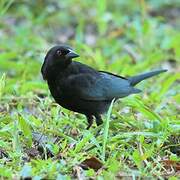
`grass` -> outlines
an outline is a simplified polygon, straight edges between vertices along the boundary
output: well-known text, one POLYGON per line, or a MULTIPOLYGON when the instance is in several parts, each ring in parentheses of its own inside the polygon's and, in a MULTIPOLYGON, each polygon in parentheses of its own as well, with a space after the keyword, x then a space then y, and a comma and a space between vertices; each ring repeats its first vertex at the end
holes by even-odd
POLYGON ((63 1, 13 1, 1 0, 0 5, 0 108, 0 179, 16 179, 28 177, 35 179, 79 179, 92 178, 96 179, 137 178, 163 179, 167 178, 172 180, 178 179, 179 171, 179 147, 180 123, 179 119, 180 87, 179 82, 180 36, 179 29, 180 23, 179 14, 180 2, 175 0, 170 2, 162 0, 156 1, 152 0, 148 1, 141 0, 111 1, 104 0, 90 1, 71 0, 63 1), (143 90, 141 94, 130 96, 114 103, 107 115, 102 116, 105 122, 98 136, 95 136, 100 129, 94 124, 90 130, 86 130, 87 123, 84 116, 67 110, 57 105, 49 93, 47 85, 42 79, 40 70, 45 54, 50 47, 59 43, 65 43, 70 45, 82 56, 77 60, 95 68, 108 71, 125 76, 129 76, 153 69, 167 68, 168 72, 141 83, 137 87, 143 90), (82 164, 88 167, 87 159, 92 167, 85 170, 82 164))
POLYGON ((105 122, 103 123, 105 124, 104 127, 103 142, 103 146, 101 147, 103 147, 102 152, 102 160, 105 161, 106 146, 107 144, 108 136, 109 126, 110 118, 113 106, 113 104, 115 100, 116 99, 113 99, 109 108, 108 112, 107 113, 107 117, 105 122))

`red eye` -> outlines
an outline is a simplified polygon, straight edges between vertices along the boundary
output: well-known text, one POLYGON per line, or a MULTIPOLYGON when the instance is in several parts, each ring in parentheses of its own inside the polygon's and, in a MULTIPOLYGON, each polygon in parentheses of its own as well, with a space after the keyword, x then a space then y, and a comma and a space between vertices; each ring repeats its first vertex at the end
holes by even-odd
POLYGON ((62 54, 61 50, 57 50, 56 54, 59 56, 63 55, 62 54))

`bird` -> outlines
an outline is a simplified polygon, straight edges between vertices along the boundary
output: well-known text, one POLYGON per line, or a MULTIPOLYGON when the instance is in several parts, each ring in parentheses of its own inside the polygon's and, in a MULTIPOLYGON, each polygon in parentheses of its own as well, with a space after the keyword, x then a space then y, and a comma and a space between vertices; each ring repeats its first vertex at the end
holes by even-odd
POLYGON ((108 109, 113 99, 118 100, 119 98, 123 98, 132 94, 136 94, 141 92, 141 90, 135 87, 138 83, 146 79, 159 74, 168 70, 164 69, 156 70, 153 71, 137 75, 130 77, 125 77, 109 72, 103 71, 99 71, 87 65, 73 60, 79 56, 70 46, 64 45, 56 45, 49 50, 46 55, 43 63, 41 69, 42 77, 47 83, 51 94, 56 102, 61 106, 69 110, 83 114, 86 116, 88 124, 87 129, 88 129, 92 126, 94 117, 97 125, 98 126, 103 123, 102 116, 108 109))

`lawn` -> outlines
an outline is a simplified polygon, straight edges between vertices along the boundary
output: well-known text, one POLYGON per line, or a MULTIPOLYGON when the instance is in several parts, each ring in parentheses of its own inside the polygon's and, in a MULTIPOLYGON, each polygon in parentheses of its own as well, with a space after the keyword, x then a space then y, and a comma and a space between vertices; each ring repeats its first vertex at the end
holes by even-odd
POLYGON ((31 178, 35 180, 44 179, 96 179, 100 180, 119 179, 165 179, 176 180, 180 174, 180 117, 179 112, 180 104, 180 0, 174 0, 125 0, 94 0, 69 0, 63 1, 51 0, 0 0, 0 7, 0 179, 10 179, 31 178), (124 98, 112 104, 107 114, 103 115, 104 124, 98 127, 94 124, 90 129, 86 130, 87 124, 85 116, 65 109, 56 104, 50 93, 47 85, 41 75, 40 69, 47 51, 56 44, 69 44, 81 57, 75 60, 90 65, 96 69, 103 70, 128 77, 140 73, 156 69, 168 69, 168 72, 159 75, 143 82, 138 85, 142 93, 124 98))

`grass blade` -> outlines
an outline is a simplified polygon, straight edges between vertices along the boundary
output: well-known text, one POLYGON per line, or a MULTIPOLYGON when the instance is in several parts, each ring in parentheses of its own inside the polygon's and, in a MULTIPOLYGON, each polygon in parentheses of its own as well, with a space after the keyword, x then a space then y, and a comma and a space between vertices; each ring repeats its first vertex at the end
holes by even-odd
POLYGON ((102 160, 105 161, 105 157, 106 147, 108 137, 109 127, 110 116, 112 111, 113 106, 115 99, 113 99, 110 106, 108 111, 106 120, 104 124, 104 129, 103 140, 102 155, 102 160))
POLYGON ((5 86, 5 79, 6 77, 4 73, 0 79, 0 99, 1 99, 3 92, 3 90, 5 86))

